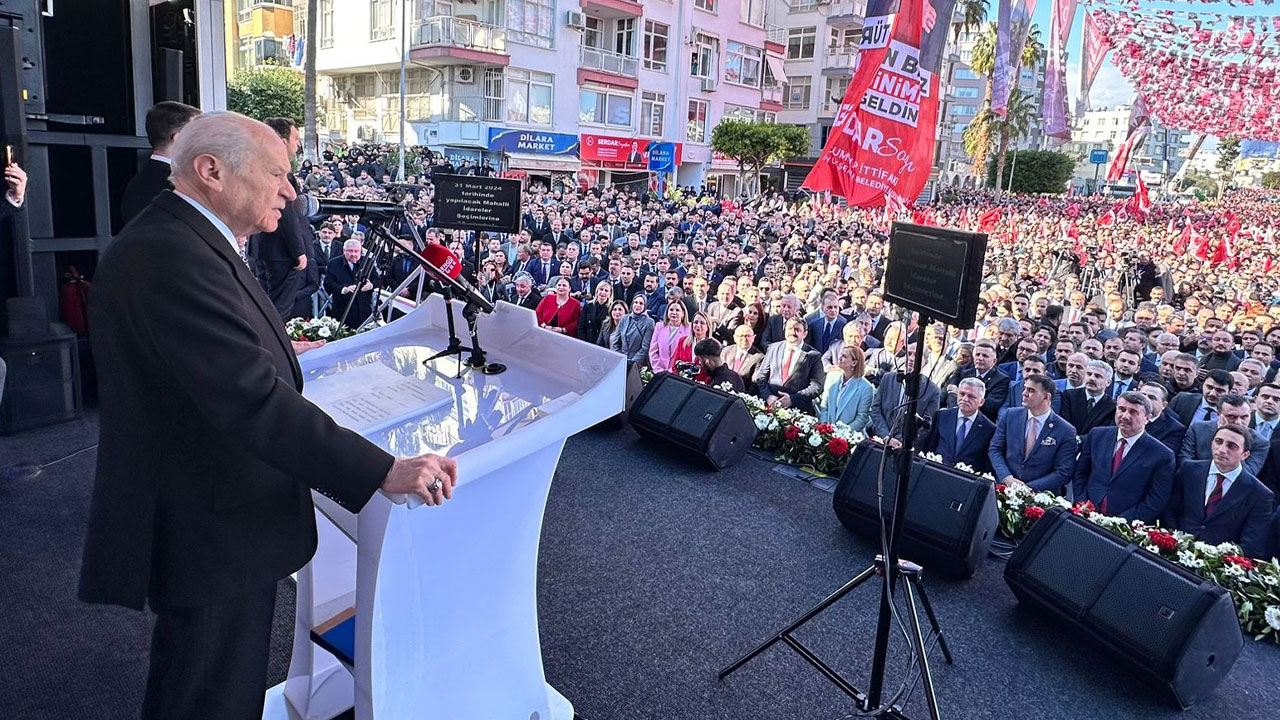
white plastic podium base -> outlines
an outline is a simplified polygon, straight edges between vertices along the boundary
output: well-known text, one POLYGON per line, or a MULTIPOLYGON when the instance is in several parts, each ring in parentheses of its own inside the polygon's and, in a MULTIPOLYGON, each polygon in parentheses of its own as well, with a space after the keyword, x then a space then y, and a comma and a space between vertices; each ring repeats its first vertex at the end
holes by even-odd
MULTIPOLYGON (((267 690, 264 706, 263 720, 331 720, 331 718, 302 718, 294 712, 285 698, 285 683, 281 683, 267 690)), ((548 683, 547 692, 550 703, 551 720, 573 720, 575 712, 571 703, 553 687, 548 683)))

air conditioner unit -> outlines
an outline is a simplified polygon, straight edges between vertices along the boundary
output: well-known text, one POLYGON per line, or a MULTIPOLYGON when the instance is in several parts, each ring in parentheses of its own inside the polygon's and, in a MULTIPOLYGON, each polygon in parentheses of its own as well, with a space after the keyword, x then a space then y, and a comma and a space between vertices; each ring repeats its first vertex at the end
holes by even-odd
POLYGON ((474 68, 468 67, 458 67, 456 71, 455 79, 458 84, 474 84, 475 80, 475 72, 474 68))
POLYGON ((586 17, 584 13, 577 11, 567 11, 567 26, 571 28, 582 29, 586 28, 586 17))
POLYGON ((714 92, 717 84, 715 78, 701 78, 701 88, 702 92, 714 92))

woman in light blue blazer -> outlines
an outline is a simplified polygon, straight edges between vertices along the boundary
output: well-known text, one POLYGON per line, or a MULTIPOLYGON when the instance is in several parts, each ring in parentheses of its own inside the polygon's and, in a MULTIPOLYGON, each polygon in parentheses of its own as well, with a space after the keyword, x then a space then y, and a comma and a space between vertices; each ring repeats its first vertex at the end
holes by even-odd
POLYGON ((821 422, 832 423, 841 422, 851 427, 853 431, 864 432, 870 422, 874 388, 865 378, 865 355, 859 347, 846 345, 841 351, 838 362, 841 375, 840 380, 826 389, 819 418, 821 422))

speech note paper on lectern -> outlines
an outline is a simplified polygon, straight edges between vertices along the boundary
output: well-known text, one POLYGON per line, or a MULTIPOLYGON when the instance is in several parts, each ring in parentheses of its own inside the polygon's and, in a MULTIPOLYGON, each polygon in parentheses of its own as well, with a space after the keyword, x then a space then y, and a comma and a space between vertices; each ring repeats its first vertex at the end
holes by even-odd
POLYGON ((306 388, 305 396, 326 412, 337 424, 362 434, 368 434, 426 414, 453 401, 452 394, 429 380, 405 375, 381 363, 372 363, 351 368, 341 373, 311 381, 306 388))

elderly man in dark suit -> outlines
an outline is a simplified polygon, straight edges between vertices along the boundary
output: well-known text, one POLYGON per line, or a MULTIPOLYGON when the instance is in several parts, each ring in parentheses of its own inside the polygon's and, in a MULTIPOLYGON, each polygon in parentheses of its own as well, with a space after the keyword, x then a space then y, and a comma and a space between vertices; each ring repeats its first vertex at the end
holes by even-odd
POLYGON ((1196 460, 1208 460, 1212 458, 1212 442, 1218 427, 1232 425, 1243 428, 1250 439, 1248 447, 1249 455, 1243 461, 1245 470, 1255 477, 1260 473, 1269 453, 1270 442, 1248 427, 1250 412, 1248 400, 1241 395, 1226 395, 1219 402, 1219 414, 1217 420, 1205 422, 1195 422, 1188 428, 1178 455, 1179 464, 1196 460))
POLYGON ((123 222, 129 222, 162 191, 173 188, 170 179, 170 150, 176 138, 184 126, 201 112, 198 108, 175 101, 162 101, 148 109, 145 119, 145 127, 152 151, 148 160, 126 186, 121 199, 120 211, 123 222))
POLYGON ((823 391, 824 376, 819 353, 806 343, 807 327, 802 318, 796 317, 787 322, 785 329, 785 339, 769 346, 753 377, 759 395, 770 406, 790 407, 815 415, 814 399, 823 391))
MULTIPOLYGON (((904 423, 901 407, 905 400, 905 374, 913 373, 915 362, 915 343, 907 345, 902 372, 892 371, 884 374, 880 379, 872 405, 871 429, 874 435, 886 439, 890 447, 896 448, 902 446, 904 423)), ((920 387, 917 412, 921 419, 916 440, 929 429, 942 401, 941 389, 923 373, 920 379, 920 387)))
POLYGON ((999 420, 988 452, 996 480, 1003 483, 1022 483, 1036 490, 1061 494, 1072 478, 1078 446, 1075 428, 1051 411, 1053 394, 1056 390, 1053 381, 1046 376, 1030 376, 1024 380, 1023 407, 1006 410, 999 420))
POLYGON ((1107 393, 1112 383, 1112 368, 1102 360, 1090 360, 1085 369, 1085 387, 1064 391, 1061 406, 1062 417, 1075 428, 1082 438, 1096 427, 1113 425, 1116 404, 1107 393))
POLYGON ((935 416, 930 431, 919 448, 921 452, 939 453, 946 465, 965 463, 980 473, 992 470, 987 450, 996 430, 996 424, 981 414, 980 409, 985 397, 985 385, 975 378, 964 378, 958 385, 956 395, 956 407, 941 410, 935 416))
POLYGON ((1131 391, 1122 394, 1116 402, 1115 427, 1097 427, 1082 439, 1080 456, 1075 465, 1073 481, 1074 501, 1079 502, 1089 500, 1102 514, 1152 522, 1164 511, 1170 497, 1175 462, 1173 453, 1165 445, 1145 431, 1150 414, 1150 401, 1140 393, 1131 391))
POLYGON ((330 316, 341 320, 348 327, 355 329, 363 325, 373 312, 373 289, 377 275, 377 269, 366 267, 373 259, 364 256, 361 241, 355 237, 344 242, 343 256, 334 259, 326 270, 324 286, 332 300, 329 311, 330 316))
POLYGON ((1212 439, 1212 460, 1198 460, 1184 463, 1173 480, 1172 496, 1163 518, 1165 526, 1188 532, 1203 542, 1214 544, 1225 542, 1238 543, 1248 557, 1265 558, 1271 556, 1268 540, 1274 509, 1274 494, 1244 468, 1242 463, 1249 453, 1245 445, 1249 442, 1248 429, 1233 425, 1218 427, 1212 439))
POLYGON ((314 344, 291 344, 271 303, 236 251, 236 238, 273 230, 294 192, 287 180, 289 157, 269 127, 234 113, 210 113, 194 119, 173 147, 174 192, 164 191, 111 243, 96 271, 90 326, 100 394, 100 447, 81 570, 81 599, 156 611, 142 718, 248 718, 262 715, 276 583, 305 564, 315 551, 317 539, 311 490, 320 490, 351 512, 358 512, 376 490, 416 494, 429 504, 444 502, 456 480, 456 463, 434 455, 399 460, 339 425, 301 396, 303 377, 295 355, 314 344))
POLYGON ((958 380, 967 377, 975 377, 983 382, 987 389, 986 397, 982 409, 983 414, 994 421, 998 418, 1000 409, 1005 405, 1010 387, 1010 378, 996 368, 997 351, 994 341, 984 339, 975 342, 973 352, 973 367, 960 370, 958 380))

